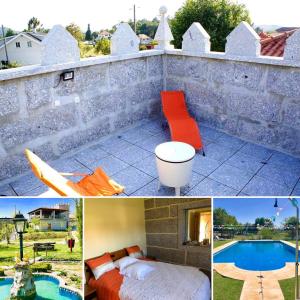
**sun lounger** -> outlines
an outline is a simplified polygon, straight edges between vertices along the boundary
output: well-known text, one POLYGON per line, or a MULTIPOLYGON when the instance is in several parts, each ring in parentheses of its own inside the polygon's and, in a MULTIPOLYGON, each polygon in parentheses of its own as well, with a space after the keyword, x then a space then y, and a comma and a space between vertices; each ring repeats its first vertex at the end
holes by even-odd
POLYGON ((184 142, 191 145, 198 151, 202 149, 204 156, 203 146, 198 125, 194 119, 190 116, 186 106, 185 99, 183 91, 162 91, 161 93, 163 113, 167 120, 170 129, 172 141, 184 142))
POLYGON ((62 196, 110 196, 122 193, 125 188, 108 177, 105 173, 100 167, 96 169, 93 174, 64 173, 60 173, 51 167, 32 152, 26 148, 25 152, 27 159, 28 159, 34 173, 42 182, 62 196), (79 182, 75 183, 65 178, 64 176, 81 176, 83 177, 79 182))

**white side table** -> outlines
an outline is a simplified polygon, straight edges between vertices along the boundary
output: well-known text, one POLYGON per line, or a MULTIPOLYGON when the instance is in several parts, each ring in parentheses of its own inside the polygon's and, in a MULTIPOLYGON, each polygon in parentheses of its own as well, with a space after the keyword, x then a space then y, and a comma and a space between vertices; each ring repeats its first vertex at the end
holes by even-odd
POLYGON ((180 188, 188 184, 190 180, 192 172, 193 160, 195 156, 195 149, 191 145, 184 143, 171 141, 173 142, 169 142, 163 143, 157 146, 155 150, 157 168, 159 177, 160 184, 171 187, 174 187, 176 192, 176 196, 180 196, 180 188))

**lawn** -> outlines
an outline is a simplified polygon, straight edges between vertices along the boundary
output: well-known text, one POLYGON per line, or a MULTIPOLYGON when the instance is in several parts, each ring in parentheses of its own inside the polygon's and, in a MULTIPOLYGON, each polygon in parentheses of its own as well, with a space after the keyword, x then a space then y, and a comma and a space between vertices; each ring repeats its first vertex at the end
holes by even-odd
POLYGON ((280 280, 279 283, 281 288, 284 295, 284 299, 287 300, 294 300, 295 298, 295 279, 293 278, 289 278, 291 279, 280 280))
MULTIPOLYGON (((47 258, 46 255, 46 251, 40 251, 35 255, 43 258, 43 260, 65 260, 80 261, 82 257, 80 248, 78 244, 79 243, 75 243, 75 248, 74 246, 72 254, 63 239, 51 239, 50 242, 56 242, 54 251, 47 251, 47 258)), ((15 242, 8 245, 8 247, 5 243, 0 243, 0 266, 10 266, 14 264, 14 260, 16 256, 19 257, 19 242, 15 242)), ((26 257, 33 258, 33 246, 32 248, 33 243, 38 241, 27 241, 24 244, 24 256, 26 257)))
POLYGON ((213 280, 213 299, 216 300, 239 300, 244 282, 239 280, 232 279, 225 277, 221 276, 221 275, 214 271, 213 280))
POLYGON ((213 248, 216 248, 223 245, 233 241, 234 240, 214 240, 213 243, 213 248))

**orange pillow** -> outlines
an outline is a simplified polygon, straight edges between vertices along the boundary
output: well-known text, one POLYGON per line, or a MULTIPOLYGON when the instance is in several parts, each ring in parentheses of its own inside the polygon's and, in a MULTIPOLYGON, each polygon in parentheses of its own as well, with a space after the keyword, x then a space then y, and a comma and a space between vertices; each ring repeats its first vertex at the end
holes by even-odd
POLYGON ((89 267, 92 271, 96 280, 105 273, 114 269, 115 267, 109 253, 105 253, 105 254, 101 256, 94 259, 92 259, 86 262, 89 267))
POLYGON ((139 246, 135 245, 136 246, 127 247, 126 250, 129 256, 136 258, 139 258, 143 256, 142 253, 142 252, 139 246))

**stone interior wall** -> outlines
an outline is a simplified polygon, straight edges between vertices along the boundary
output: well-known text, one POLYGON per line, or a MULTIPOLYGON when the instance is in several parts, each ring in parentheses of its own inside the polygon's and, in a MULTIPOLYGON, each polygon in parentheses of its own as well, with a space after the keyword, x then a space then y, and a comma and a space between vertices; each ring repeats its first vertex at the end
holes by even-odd
POLYGON ((161 56, 151 56, 112 62, 103 63, 75 69, 75 77, 73 81, 59 81, 61 72, 55 72, 9 80, 0 81, 0 181, 29 169, 23 151, 27 147, 36 152, 42 159, 51 160, 59 157, 64 153, 131 124, 138 120, 158 114, 160 107, 160 92, 162 88, 162 78, 163 72, 161 56), (54 105, 59 102, 59 106, 54 105))
POLYGON ((300 157, 300 68, 292 67, 242 62, 230 60, 204 58, 179 55, 167 55, 166 72, 166 81, 167 89, 181 89, 185 91, 190 112, 202 123, 249 141, 264 145, 270 148, 279 150, 300 157))
POLYGON ((182 245, 182 240, 183 228, 179 227, 184 223, 179 219, 183 217, 182 208, 191 205, 195 205, 198 207, 211 207, 211 199, 201 199, 191 198, 187 199, 167 198, 158 198, 154 199, 144 199, 145 213, 146 239, 147 247, 147 255, 153 256, 160 261, 193 266, 210 270, 211 268, 211 246, 202 246, 194 247, 182 245))

